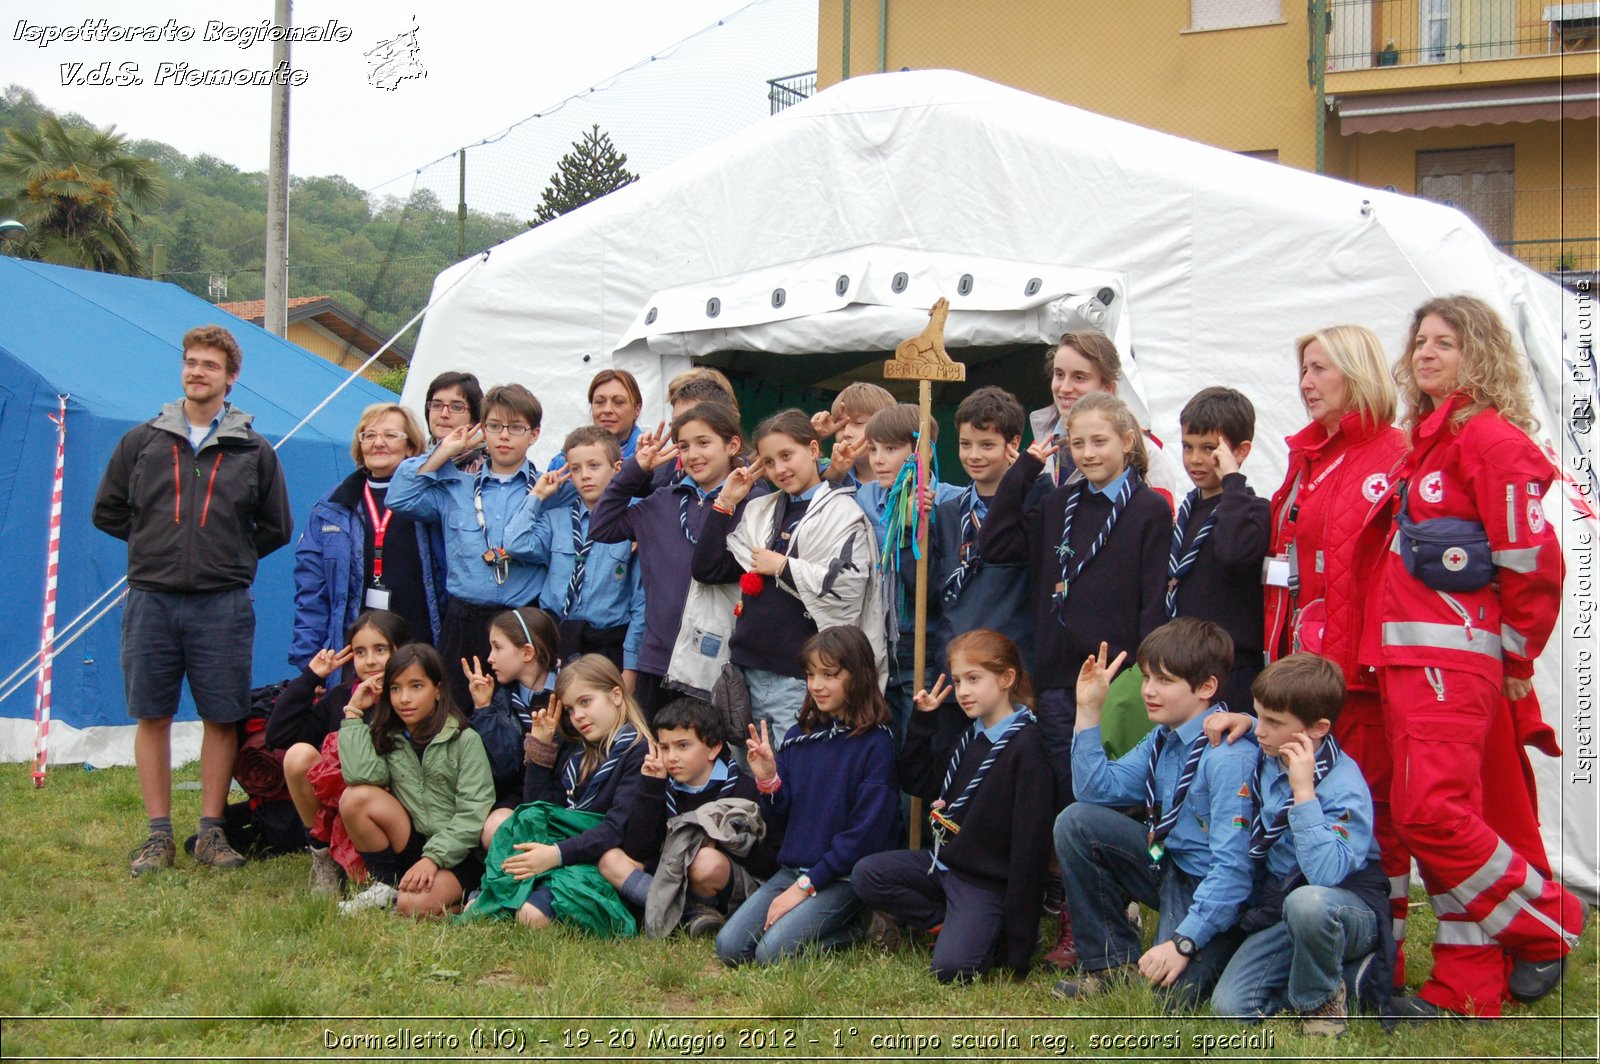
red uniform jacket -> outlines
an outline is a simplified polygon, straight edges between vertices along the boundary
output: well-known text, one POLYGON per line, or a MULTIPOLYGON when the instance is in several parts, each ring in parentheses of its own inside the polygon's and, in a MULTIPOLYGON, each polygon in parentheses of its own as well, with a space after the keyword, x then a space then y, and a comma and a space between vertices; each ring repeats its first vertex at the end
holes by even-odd
POLYGON ((1383 544, 1381 529, 1362 538, 1361 532, 1371 510, 1384 499, 1399 472, 1406 449, 1405 435, 1393 426, 1372 424, 1355 411, 1344 416, 1332 437, 1316 422, 1289 438, 1289 467, 1283 484, 1271 499, 1272 555, 1284 554, 1293 543, 1299 579, 1298 595, 1292 596, 1285 587, 1266 587, 1265 644, 1269 660, 1276 660, 1287 648, 1296 612, 1321 599, 1326 619, 1320 653, 1340 666, 1350 689, 1377 691, 1375 672, 1359 663, 1364 598, 1370 593, 1372 576, 1378 571, 1383 544))
POLYGON ((1505 675, 1527 679, 1557 621, 1565 566, 1560 547, 1543 511, 1543 497, 1555 473, 1548 459, 1524 432, 1491 409, 1477 414, 1459 428, 1451 424, 1450 415, 1468 401, 1458 393, 1415 428, 1412 452, 1406 464, 1410 516, 1416 522, 1445 516, 1480 521, 1486 529, 1497 579, 1478 591, 1446 593, 1428 588, 1408 573, 1399 554, 1391 550, 1385 557, 1379 604, 1378 663, 1434 667, 1477 673, 1499 687, 1505 675))

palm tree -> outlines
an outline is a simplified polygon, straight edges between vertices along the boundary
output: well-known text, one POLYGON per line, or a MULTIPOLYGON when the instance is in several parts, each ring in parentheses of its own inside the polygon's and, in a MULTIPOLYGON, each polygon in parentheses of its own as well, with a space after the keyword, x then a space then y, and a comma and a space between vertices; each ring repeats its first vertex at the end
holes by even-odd
POLYGON ((0 216, 13 216, 28 226, 28 237, 12 246, 18 256, 56 264, 131 275, 144 273, 144 257, 133 234, 140 221, 140 211, 156 206, 168 192, 156 163, 126 154, 127 139, 114 128, 66 127, 54 116, 44 116, 33 133, 8 128, 0 156, 0 216))

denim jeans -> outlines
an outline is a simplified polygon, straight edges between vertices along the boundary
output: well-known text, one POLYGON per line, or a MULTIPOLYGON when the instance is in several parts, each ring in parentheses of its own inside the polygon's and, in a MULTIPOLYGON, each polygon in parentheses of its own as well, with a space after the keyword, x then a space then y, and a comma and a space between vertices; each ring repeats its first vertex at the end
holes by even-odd
POLYGON ((750 692, 753 719, 759 733, 761 721, 768 721, 774 750, 780 744, 787 731, 797 723, 800 710, 806 697, 806 685, 803 679, 754 668, 740 666, 750 692))
POLYGON ((830 949, 850 944, 861 935, 858 919, 861 906, 847 879, 835 880, 785 914, 770 929, 762 930, 770 904, 799 878, 800 870, 785 866, 780 868, 730 916, 716 938, 716 950, 719 960, 730 966, 751 962, 764 966, 775 963, 810 946, 820 949, 830 949))
POLYGON ((1346 962, 1358 959, 1376 948, 1378 939, 1375 913, 1354 893, 1337 888, 1306 885, 1291 892, 1285 901, 1282 920, 1249 936, 1230 960, 1213 995, 1213 1010, 1220 1015, 1250 1020, 1273 1014, 1287 1008, 1300 1013, 1315 1011, 1337 991, 1346 962))
MULTIPOLYGON (((1130 899, 1160 910, 1154 943, 1169 941, 1187 913, 1200 879, 1182 872, 1170 856, 1159 868, 1149 858, 1145 825, 1115 810, 1082 801, 1068 806, 1055 821, 1054 840, 1065 887, 1066 899, 1082 969, 1092 972, 1136 963, 1143 952, 1142 941, 1124 911, 1130 899)), ((1193 1008, 1208 996, 1242 936, 1226 930, 1214 936, 1189 962, 1174 984, 1162 993, 1169 1008, 1193 1008)))

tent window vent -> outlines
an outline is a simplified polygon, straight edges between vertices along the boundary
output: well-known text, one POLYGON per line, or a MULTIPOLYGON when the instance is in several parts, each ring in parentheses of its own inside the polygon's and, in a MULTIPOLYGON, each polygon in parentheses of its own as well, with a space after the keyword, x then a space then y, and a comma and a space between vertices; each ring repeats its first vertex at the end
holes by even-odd
POLYGON ((714 319, 720 312, 721 307, 720 298, 713 297, 707 300, 706 309, 706 315, 714 319))
POLYGON ((1024 295, 1030 297, 1035 295, 1040 291, 1042 284, 1042 279, 1037 277, 1029 279, 1025 286, 1024 295))
POLYGON ((1096 296, 1097 300, 1106 306, 1109 307, 1115 298, 1115 293, 1113 289, 1109 287, 1103 287, 1097 292, 1096 296))
POLYGON ((658 313, 658 308, 652 306, 648 311, 645 318, 646 325, 655 323, 658 313))
POLYGON ((782 287, 773 290, 771 297, 771 304, 773 308, 782 308, 786 300, 786 293, 782 287))
POLYGON ((892 279, 891 288, 895 294, 903 293, 907 288, 909 281, 907 272, 897 272, 892 279))
POLYGON ((837 295, 842 297, 848 292, 850 281, 848 275, 840 275, 836 281, 835 290, 837 295))
POLYGON ((958 294, 964 296, 971 294, 973 287, 973 278, 971 274, 963 274, 958 282, 957 289, 958 294))

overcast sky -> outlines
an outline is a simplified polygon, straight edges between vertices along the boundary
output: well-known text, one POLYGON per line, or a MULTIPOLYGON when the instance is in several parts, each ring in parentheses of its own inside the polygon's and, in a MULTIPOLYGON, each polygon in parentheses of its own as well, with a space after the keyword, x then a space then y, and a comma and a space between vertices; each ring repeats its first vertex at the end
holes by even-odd
MULTIPOLYGON (((468 150, 473 207, 518 210, 542 185, 543 177, 528 191, 530 171, 547 176, 561 152, 592 120, 610 132, 635 169, 650 170, 767 114, 765 80, 814 68, 817 0, 609 0, 555 4, 493 4, 437 0, 295 0, 292 23, 307 28, 336 20, 349 39, 292 44, 291 66, 305 80, 292 90, 291 171, 300 176, 341 174, 363 188, 404 197, 415 182, 448 189, 453 203, 456 164, 424 165, 541 113, 486 148, 468 150), (394 41, 415 30, 415 50, 394 41), (574 93, 586 95, 551 114, 556 105, 574 93)), ((240 44, 239 31, 258 31, 274 12, 270 0, 230 3, 166 0, 162 3, 64 0, 14 0, 6 4, 0 47, 0 84, 22 84, 58 113, 76 111, 100 125, 114 124, 131 138, 163 140, 186 154, 210 153, 247 171, 266 168, 270 88, 181 84, 193 71, 272 70, 272 43, 240 44), (60 28, 81 28, 86 20, 102 20, 113 34, 134 26, 169 30, 161 40, 43 40, 60 28), (211 22, 224 24, 236 39, 205 41, 211 22), (94 84, 105 73, 125 84, 94 84), (193 31, 189 40, 174 39, 173 29, 193 31)))

